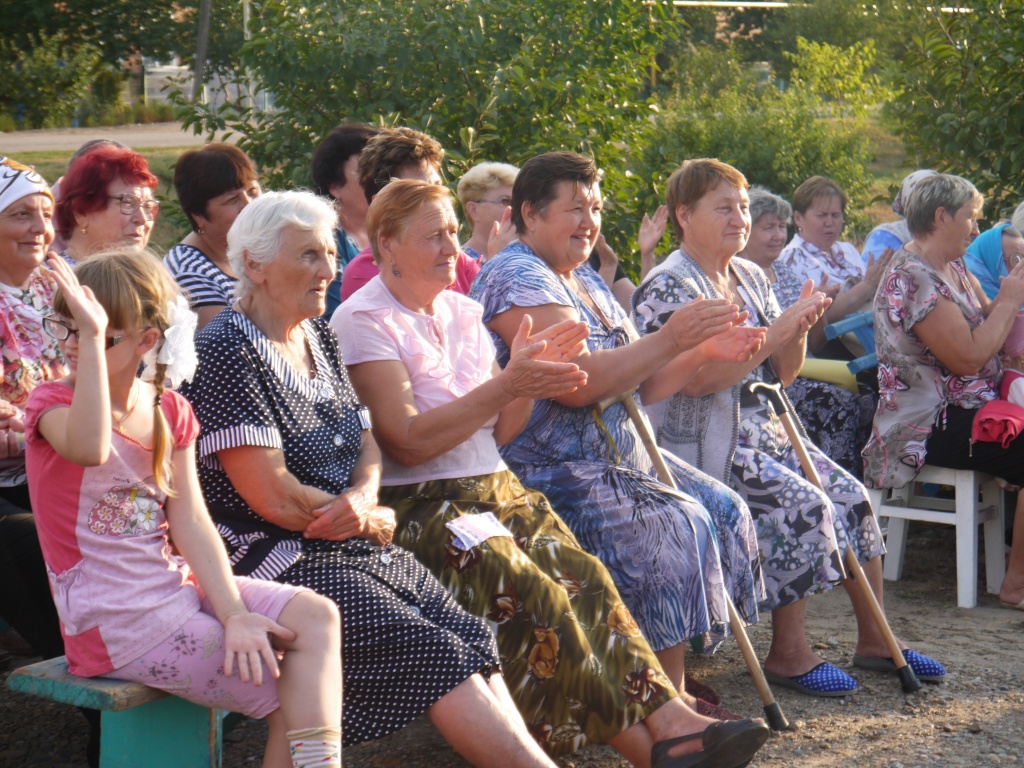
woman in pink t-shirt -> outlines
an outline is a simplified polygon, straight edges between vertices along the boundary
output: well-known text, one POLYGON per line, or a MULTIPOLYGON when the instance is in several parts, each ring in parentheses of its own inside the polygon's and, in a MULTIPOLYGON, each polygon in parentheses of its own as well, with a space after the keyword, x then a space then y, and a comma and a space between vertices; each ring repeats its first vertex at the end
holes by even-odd
POLYGON ((44 320, 44 329, 59 341, 70 372, 66 378, 37 387, 29 398, 26 423, 28 476, 50 582, 61 621, 70 671, 85 676, 101 675, 140 682, 205 706, 234 710, 269 721, 265 766, 340 765, 341 707, 340 622, 335 605, 305 589, 234 577, 221 541, 208 515, 196 476, 194 446, 200 427, 188 403, 175 392, 163 391, 166 379, 176 384, 196 366, 192 340, 196 321, 167 272, 151 254, 121 250, 93 256, 73 273, 66 263, 52 255, 47 261, 56 286, 55 313, 44 320), (148 363, 141 380, 136 375, 142 362, 148 363))

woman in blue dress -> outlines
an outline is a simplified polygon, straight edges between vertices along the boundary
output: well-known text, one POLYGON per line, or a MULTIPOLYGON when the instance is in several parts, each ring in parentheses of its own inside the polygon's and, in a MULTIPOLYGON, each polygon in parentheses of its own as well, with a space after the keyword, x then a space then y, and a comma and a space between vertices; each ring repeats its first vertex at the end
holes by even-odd
POLYGON ((537 401, 524 432, 501 449, 502 457, 526 486, 544 492, 583 546, 604 561, 631 612, 678 690, 684 690, 684 643, 706 635, 711 647, 724 636, 728 619, 726 596, 731 596, 746 624, 757 622, 757 602, 763 595, 755 535, 749 512, 734 492, 666 454, 680 491, 662 484, 621 401, 600 409, 600 403, 628 392, 678 354, 694 348, 713 359, 747 360, 764 340, 762 331, 738 327, 743 318, 736 308, 718 300, 699 302, 660 333, 640 340, 609 289, 585 262, 600 232, 601 197, 593 160, 561 151, 532 158, 522 168, 513 187, 513 219, 519 239, 483 267, 470 295, 484 305, 483 319, 495 339, 500 364, 507 362, 510 345, 525 313, 531 316, 535 333, 565 319, 582 320, 589 325, 588 349, 574 360, 588 375, 587 385, 557 400, 537 401))

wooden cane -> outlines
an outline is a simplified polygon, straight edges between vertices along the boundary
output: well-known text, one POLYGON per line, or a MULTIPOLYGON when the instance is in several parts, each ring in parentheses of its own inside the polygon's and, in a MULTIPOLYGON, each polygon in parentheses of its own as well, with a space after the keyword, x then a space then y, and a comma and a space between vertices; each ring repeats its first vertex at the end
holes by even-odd
MULTIPOLYGON (((784 731, 789 729, 790 725, 779 705, 775 700, 745 629, 743 622, 729 594, 724 592, 728 610, 730 630, 736 640, 762 702, 766 718, 770 728, 776 731, 784 731)), ((600 402, 594 407, 599 414, 609 406, 617 402, 622 402, 641 439, 643 445, 651 459, 661 482, 678 491, 676 482, 658 447, 647 422, 633 398, 634 389, 622 395, 600 402)))
MULTIPOLYGON (((918 690, 922 687, 913 670, 906 661, 895 637, 851 545, 847 547, 844 558, 846 569, 865 601, 891 655, 904 692, 911 693, 918 690)), ((791 443, 798 456, 800 465, 807 479, 820 490, 825 490, 811 458, 803 443, 801 435, 786 402, 777 386, 761 382, 750 384, 751 391, 765 394, 771 402, 776 413, 780 418, 791 443)))

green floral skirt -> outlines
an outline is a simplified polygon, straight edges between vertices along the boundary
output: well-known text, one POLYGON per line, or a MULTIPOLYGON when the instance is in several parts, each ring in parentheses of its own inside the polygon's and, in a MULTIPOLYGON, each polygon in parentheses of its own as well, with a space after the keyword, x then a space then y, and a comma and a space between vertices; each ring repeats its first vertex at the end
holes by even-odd
POLYGON ((524 489, 513 473, 505 471, 489 475, 381 488, 381 504, 394 508, 399 523, 393 542, 414 553, 467 611, 488 618, 496 633, 505 682, 534 737, 554 756, 569 754, 589 743, 602 743, 636 723, 677 695, 601 562, 584 551, 541 493, 524 489), (512 533, 512 537, 493 537, 465 552, 459 549, 445 523, 459 517, 490 512, 512 533))

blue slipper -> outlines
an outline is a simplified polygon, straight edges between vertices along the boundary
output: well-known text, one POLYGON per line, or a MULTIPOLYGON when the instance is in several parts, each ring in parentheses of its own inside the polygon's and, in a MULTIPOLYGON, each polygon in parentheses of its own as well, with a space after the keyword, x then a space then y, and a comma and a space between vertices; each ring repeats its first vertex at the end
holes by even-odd
MULTIPOLYGON (((946 675, 946 671, 942 664, 911 649, 907 649, 902 652, 905 660, 919 680, 927 682, 942 682, 946 675)), ((891 658, 865 657, 854 655, 853 660, 854 666, 870 670, 896 673, 897 669, 891 658)))
POLYGON ((840 697, 849 695, 859 688, 857 681, 835 666, 827 662, 823 662, 805 674, 793 677, 788 677, 766 671, 765 676, 768 682, 774 685, 798 691, 807 695, 823 697, 840 697))

